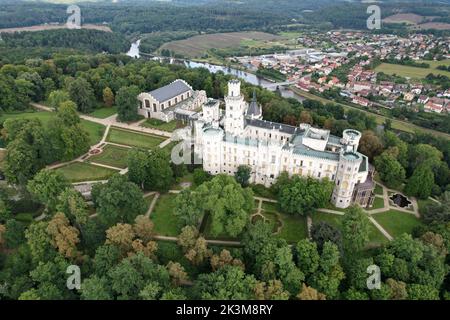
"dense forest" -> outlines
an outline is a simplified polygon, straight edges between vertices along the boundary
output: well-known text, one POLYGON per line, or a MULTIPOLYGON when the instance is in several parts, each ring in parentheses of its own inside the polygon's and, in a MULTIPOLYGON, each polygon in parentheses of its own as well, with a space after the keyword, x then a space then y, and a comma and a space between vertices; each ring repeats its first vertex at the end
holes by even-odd
MULTIPOLYGON (((81 3, 82 23, 108 23, 114 31, 130 35, 138 33, 144 33, 174 31, 190 31, 215 32, 257 30, 272 32, 284 28, 301 28, 303 23, 324 28, 352 28, 365 29, 367 18, 367 5, 355 2, 339 1, 339 3, 330 0, 306 1, 288 0, 276 1, 272 0, 264 1, 254 0, 243 2, 217 1, 193 2, 175 1, 169 4, 156 2, 134 1, 112 3, 81 3)), ((64 23, 68 16, 65 11, 67 6, 59 4, 31 3, 5 1, 0 4, 0 28, 27 26, 52 22, 64 23)), ((395 13, 405 12, 431 16, 443 19, 448 17, 449 9, 445 4, 426 1, 389 1, 381 4, 383 18, 395 13)), ((387 25, 387 30, 405 32, 400 25, 387 25)))
POLYGON ((0 43, 0 50, 11 48, 17 49, 34 48, 68 48, 76 50, 91 52, 98 52, 119 53, 126 52, 130 46, 130 42, 123 37, 115 33, 96 30, 82 29, 78 30, 72 29, 59 29, 55 30, 51 30, 32 32, 8 33, 2 33, 0 43))

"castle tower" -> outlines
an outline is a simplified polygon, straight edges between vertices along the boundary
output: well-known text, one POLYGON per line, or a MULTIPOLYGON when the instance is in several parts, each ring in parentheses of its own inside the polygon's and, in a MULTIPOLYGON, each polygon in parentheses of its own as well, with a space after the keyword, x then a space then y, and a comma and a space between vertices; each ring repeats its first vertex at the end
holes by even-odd
POLYGON ((348 129, 343 131, 343 142, 346 146, 346 151, 351 151, 356 152, 358 148, 360 140, 362 136, 360 132, 356 130, 350 129, 348 129))
POLYGON ((357 152, 361 136, 360 132, 352 129, 348 129, 343 132, 343 137, 342 141, 345 146, 343 150, 341 150, 340 157, 335 182, 335 186, 332 197, 332 203, 339 208, 346 208, 351 205, 353 193, 355 186, 358 183, 359 169, 363 160, 362 155, 357 152))
POLYGON ((245 124, 245 117, 244 117, 247 105, 240 91, 240 86, 241 84, 239 80, 232 80, 228 82, 228 94, 225 98, 226 109, 225 120, 225 130, 227 134, 239 136, 244 132, 245 124))
POLYGON ((359 171, 360 166, 363 159, 361 155, 355 152, 349 151, 342 151, 340 155, 339 166, 337 172, 335 183, 335 186, 332 197, 332 202, 336 207, 341 208, 346 208, 350 206, 352 202, 352 198, 354 189, 356 184, 358 183, 357 179, 359 171))

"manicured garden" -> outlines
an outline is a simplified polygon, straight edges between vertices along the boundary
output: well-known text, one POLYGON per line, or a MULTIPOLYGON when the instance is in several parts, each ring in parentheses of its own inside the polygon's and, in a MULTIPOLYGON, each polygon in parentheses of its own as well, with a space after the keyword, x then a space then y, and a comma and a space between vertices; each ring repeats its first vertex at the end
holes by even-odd
POLYGON ((421 225, 421 221, 417 217, 412 214, 404 212, 393 210, 389 211, 372 215, 372 216, 392 237, 397 237, 404 233, 408 233, 411 234, 416 227, 421 225))
POLYGON ((56 169, 59 172, 70 182, 74 183, 76 182, 91 181, 106 180, 114 174, 119 171, 103 167, 97 166, 82 162, 75 162, 56 169))
POLYGON ((178 236, 181 231, 181 225, 178 217, 174 215, 175 202, 176 194, 164 194, 159 197, 153 210, 150 216, 152 221, 154 222, 154 230, 158 235, 165 236, 178 236))
POLYGON ((143 122, 141 126, 149 128, 151 128, 163 131, 172 132, 177 129, 183 127, 183 125, 180 121, 174 120, 170 122, 167 123, 163 121, 156 119, 152 119, 150 118, 143 122))
POLYGON ((128 153, 130 149, 125 147, 121 147, 113 145, 106 145, 101 153, 93 156, 88 159, 90 162, 94 162, 114 167, 123 169, 127 167, 127 161, 128 153))
POLYGON ((124 130, 116 128, 111 128, 108 134, 107 141, 113 143, 135 147, 149 149, 153 148, 157 146, 163 142, 166 138, 159 136, 153 135, 134 132, 128 130, 124 130))

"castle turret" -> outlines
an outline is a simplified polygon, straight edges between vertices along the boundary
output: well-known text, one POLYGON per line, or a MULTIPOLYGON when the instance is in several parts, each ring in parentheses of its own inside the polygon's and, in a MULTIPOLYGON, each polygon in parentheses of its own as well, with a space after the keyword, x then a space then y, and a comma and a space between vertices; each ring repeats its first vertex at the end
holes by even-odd
POLYGON ((359 169, 364 158, 358 153, 354 151, 349 151, 341 150, 340 157, 335 182, 335 186, 332 198, 332 202, 336 207, 341 208, 346 208, 350 206, 352 202, 352 198, 355 185, 358 183, 358 177, 359 169))
POLYGON ((343 140, 342 138, 343 143, 346 147, 346 151, 351 151, 356 152, 358 148, 361 137, 362 136, 360 132, 356 130, 350 129, 346 129, 348 130, 344 130, 343 135, 343 140))
POLYGON ((262 111, 257 101, 256 95, 256 91, 254 89, 253 93, 253 97, 251 102, 247 110, 246 115, 248 117, 252 119, 262 119, 262 111))
POLYGON ((225 122, 225 128, 226 132, 232 135, 240 136, 244 132, 245 124, 245 119, 246 103, 243 96, 241 94, 240 87, 241 83, 237 80, 232 80, 228 82, 228 94, 225 98, 226 109, 225 122))

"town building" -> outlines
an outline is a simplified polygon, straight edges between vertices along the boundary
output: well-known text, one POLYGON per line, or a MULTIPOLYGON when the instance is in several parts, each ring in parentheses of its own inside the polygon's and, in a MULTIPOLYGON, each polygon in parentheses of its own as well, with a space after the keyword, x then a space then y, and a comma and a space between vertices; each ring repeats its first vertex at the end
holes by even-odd
POLYGON ((225 174, 234 175, 240 165, 245 165, 252 168, 250 182, 256 184, 262 184, 268 187, 274 183, 279 175, 285 171, 292 175, 298 175, 320 179, 329 178, 335 185, 331 201, 336 207, 346 208, 355 202, 363 206, 372 205, 374 184, 372 180, 372 174, 367 157, 357 151, 361 133, 353 129, 345 130, 342 137, 333 136, 329 130, 318 129, 304 123, 297 127, 263 120, 262 110, 254 94, 250 105, 246 102, 240 90, 240 82, 234 79, 228 83, 228 93, 225 99, 225 112, 221 112, 218 104, 208 104, 203 107, 203 111, 197 115, 193 125, 193 139, 194 149, 197 156, 203 159, 203 169, 211 174, 225 174))

